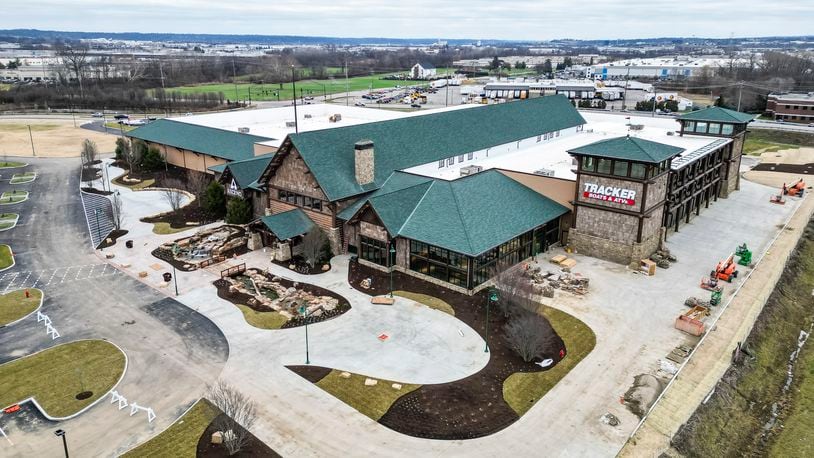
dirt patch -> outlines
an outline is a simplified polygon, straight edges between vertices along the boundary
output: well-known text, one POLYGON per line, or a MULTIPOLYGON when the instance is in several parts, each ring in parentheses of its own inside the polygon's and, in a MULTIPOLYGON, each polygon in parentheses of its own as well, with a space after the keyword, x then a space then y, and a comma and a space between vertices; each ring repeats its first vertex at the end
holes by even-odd
POLYGON ((84 400, 89 398, 94 395, 92 391, 84 391, 79 393, 74 397, 78 400, 84 400))
POLYGON ((333 371, 329 368, 317 366, 303 365, 298 365, 296 366, 285 366, 290 370, 309 381, 312 383, 317 383, 333 371))
POLYGON ((28 118, 30 119, 19 118, 4 120, 0 120, 0 155, 19 156, 32 156, 31 138, 32 136, 36 156, 43 157, 79 157, 81 150, 84 139, 94 140, 101 154, 114 151, 117 136, 78 127, 81 123, 87 122, 77 118, 75 127, 71 118, 64 119, 55 117, 50 119, 28 118), (31 125, 31 136, 28 129, 31 125))
POLYGON ((330 263, 316 263, 312 269, 305 260, 305 259, 300 256, 295 256, 290 260, 285 262, 276 260, 272 260, 273 263, 281 267, 283 267, 297 273, 305 275, 310 275, 321 274, 327 271, 322 269, 323 265, 328 265, 328 270, 330 270, 330 263), (291 264, 295 266, 294 269, 290 269, 291 264))
POLYGON ((113 231, 99 244, 98 249, 102 249, 110 247, 115 245, 117 240, 122 237, 129 232, 125 230, 118 229, 113 231), (107 241, 110 240, 110 242, 107 241))
POLYGON ((641 418, 646 414, 664 388, 662 382, 655 376, 648 374, 642 374, 635 377, 633 386, 624 394, 624 402, 631 412, 641 418))
MULTIPOLYGON (((544 369, 537 364, 524 362, 506 343, 503 329, 507 319, 494 307, 488 324, 490 356, 489 362, 481 371, 458 381, 442 384, 426 385, 398 399, 378 422, 400 433, 423 438, 453 440, 476 438, 492 434, 510 425, 520 417, 503 399, 503 383, 510 375, 520 372, 538 372, 552 369, 565 356, 565 346, 559 336, 552 340, 552 345, 544 353, 544 357, 553 359, 554 364, 544 369)), ((484 290, 473 296, 464 295, 399 272, 393 272, 394 289, 430 295, 446 302, 454 308, 455 316, 484 337, 486 329, 485 308, 488 293, 484 290)), ((355 288, 368 294, 379 295, 389 292, 389 274, 351 262, 349 273, 349 283, 355 288), (372 287, 368 289, 360 288, 360 282, 366 278, 372 278, 372 287)))
MULTIPOLYGON (((293 281, 265 273, 267 279, 278 283, 285 288, 295 288, 315 296, 325 296, 337 299, 338 305, 331 310, 323 310, 319 316, 311 316, 307 317, 308 324, 314 324, 334 318, 348 311, 351 307, 347 299, 335 292, 311 284, 293 281)), ((253 300, 253 296, 239 291, 230 291, 230 283, 222 278, 212 283, 217 289, 217 296, 234 304, 244 305, 257 312, 276 312, 273 308, 253 300)), ((305 326, 306 319, 300 316, 294 316, 281 327, 284 329, 305 326)), ((258 272, 255 268, 250 270, 258 272)))
POLYGON ((176 212, 164 214, 156 216, 142 218, 140 221, 148 223, 168 223, 171 228, 177 229, 195 227, 206 224, 215 220, 209 218, 206 213, 197 203, 193 202, 181 208, 176 212))
MULTIPOLYGON (((229 456, 226 448, 222 445, 211 444, 211 438, 213 433, 217 431, 215 425, 219 418, 216 418, 206 429, 198 441, 196 456, 199 458, 220 458, 229 456)), ((242 451, 230 457, 261 457, 268 458, 282 457, 272 449, 249 432, 249 444, 242 451)), ((226 415, 222 413, 219 415, 226 415)))
POLYGON ((114 193, 110 191, 106 191, 88 187, 82 187, 81 189, 83 192, 100 195, 104 195, 106 196, 114 193))

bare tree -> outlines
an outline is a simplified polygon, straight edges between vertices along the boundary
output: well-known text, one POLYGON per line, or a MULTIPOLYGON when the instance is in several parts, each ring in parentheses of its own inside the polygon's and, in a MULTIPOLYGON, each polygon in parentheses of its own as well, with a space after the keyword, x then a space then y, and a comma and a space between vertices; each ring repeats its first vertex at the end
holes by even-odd
POLYGON ((83 81, 84 74, 90 63, 88 56, 88 47, 84 45, 73 46, 69 45, 60 45, 57 50, 57 54, 60 58, 63 64, 67 69, 78 81, 80 89, 80 98, 84 98, 83 81))
POLYGON ((81 153, 84 163, 89 166, 96 161, 98 154, 98 150, 97 146, 95 142, 89 139, 85 139, 82 144, 82 148, 81 153))
POLYGON ((323 232, 319 227, 314 227, 311 231, 305 234, 302 238, 301 247, 302 245, 302 255, 305 259, 306 263, 313 269, 316 263, 320 260, 323 248, 327 240, 327 238, 323 232))
POLYGON ((209 387, 207 395, 208 400, 222 411, 223 415, 219 415, 214 421, 215 427, 223 433, 224 444, 230 456, 240 452, 249 444, 250 436, 249 430, 253 427, 257 417, 255 402, 248 398, 235 388, 223 381, 219 381, 214 385, 209 387))
POLYGON ((177 179, 167 179, 165 182, 161 191, 161 195, 163 199, 171 208, 174 213, 178 211, 181 207, 183 202, 184 196, 183 192, 179 189, 183 188, 183 183, 177 179))
POLYGON ((201 205, 202 197, 207 187, 212 180, 208 174, 191 170, 188 170, 186 177, 187 190, 195 195, 199 206, 201 205))
POLYGON ((534 312, 538 309, 538 305, 534 298, 534 287, 529 278, 524 275, 519 265, 499 272, 493 279, 494 284, 500 293, 500 298, 498 304, 505 317, 508 317, 514 309, 521 309, 534 312))
POLYGON ((123 209, 123 202, 118 192, 115 192, 112 197, 112 217, 116 229, 121 230, 123 219, 122 211, 123 209))
POLYGON ((552 327, 546 319, 538 314, 524 309, 513 310, 508 322, 504 327, 506 341, 510 348, 516 352, 524 361, 530 362, 536 359, 543 359, 546 350, 552 348, 555 343, 555 334, 552 327))

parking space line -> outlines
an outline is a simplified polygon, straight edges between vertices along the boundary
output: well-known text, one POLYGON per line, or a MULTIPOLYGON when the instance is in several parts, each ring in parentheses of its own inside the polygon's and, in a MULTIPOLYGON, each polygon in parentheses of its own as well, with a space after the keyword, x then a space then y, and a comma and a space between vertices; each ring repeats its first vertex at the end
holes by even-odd
POLYGON ((34 282, 31 287, 34 288, 39 282, 45 272, 44 269, 42 272, 41 270, 37 278, 34 282))
POLYGON ((68 273, 72 267, 67 267, 65 273, 63 276, 60 281, 60 283, 63 283, 68 273))
POLYGON ((12 278, 9 282, 5 289, 3 290, 3 294, 5 294, 10 288, 16 279, 19 274, 20 273, 15 273, 12 278))

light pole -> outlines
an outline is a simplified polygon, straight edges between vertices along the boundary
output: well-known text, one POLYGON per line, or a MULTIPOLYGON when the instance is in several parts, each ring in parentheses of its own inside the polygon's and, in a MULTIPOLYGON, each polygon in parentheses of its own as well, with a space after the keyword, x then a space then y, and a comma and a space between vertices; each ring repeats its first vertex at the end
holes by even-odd
POLYGON ((67 449, 66 432, 60 428, 53 433, 58 437, 61 437, 62 439, 65 457, 65 458, 69 458, 68 447, 67 449))
POLYGON ((294 65, 291 65, 292 81, 293 94, 292 97, 294 109, 295 123, 295 134, 298 134, 298 125, 297 112, 296 95, 295 74, 295 70, 294 65))
POLYGON ((97 208, 94 211, 97 227, 97 238, 99 241, 100 244, 101 242, 101 238, 99 222, 99 214, 101 213, 101 209, 97 208))
POLYGON ((486 316, 485 339, 485 347, 484 352, 488 353, 489 351, 488 335, 489 327, 489 319, 490 303, 498 301, 499 297, 497 289, 491 287, 488 292, 486 306, 486 316))
POLYGON ((176 269, 174 265, 173 266, 173 277, 175 289, 175 296, 178 296, 178 291, 177 278, 176 269))
POLYGON ((388 265, 390 280, 390 298, 393 299, 393 261, 395 257, 396 250, 391 240, 389 251, 388 265))
POLYGON ((305 305, 301 305, 298 309, 299 312, 303 317, 305 321, 305 333, 306 355, 306 359, 305 364, 310 364, 309 351, 308 328, 308 319, 311 315, 307 313, 307 309, 305 305))

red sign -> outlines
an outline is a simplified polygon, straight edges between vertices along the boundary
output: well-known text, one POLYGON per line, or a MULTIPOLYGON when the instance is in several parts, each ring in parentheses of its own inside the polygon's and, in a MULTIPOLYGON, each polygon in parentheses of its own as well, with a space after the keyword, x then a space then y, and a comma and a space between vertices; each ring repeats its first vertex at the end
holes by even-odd
POLYGON ((16 404, 4 409, 4 413, 10 414, 20 410, 20 406, 16 404))
POLYGON ((585 198, 600 200, 602 201, 627 205, 635 205, 636 190, 622 188, 611 186, 604 186, 591 183, 585 183, 584 187, 583 196, 585 198))

